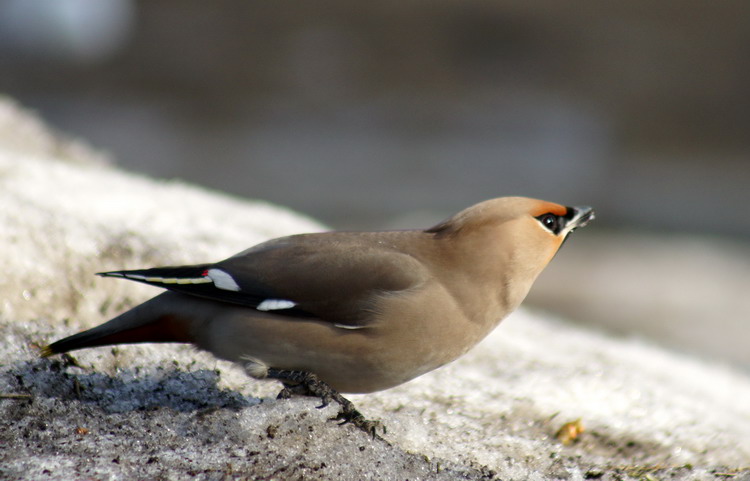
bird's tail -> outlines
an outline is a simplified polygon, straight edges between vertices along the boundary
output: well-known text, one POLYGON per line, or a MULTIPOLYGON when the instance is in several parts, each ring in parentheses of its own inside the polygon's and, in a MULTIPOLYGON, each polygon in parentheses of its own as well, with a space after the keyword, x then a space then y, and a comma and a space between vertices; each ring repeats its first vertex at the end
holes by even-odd
POLYGON ((192 342, 188 321, 177 316, 165 313, 159 308, 158 295, 157 297, 126 312, 101 325, 57 341, 42 348, 40 356, 45 357, 85 348, 127 343, 164 342, 192 342))

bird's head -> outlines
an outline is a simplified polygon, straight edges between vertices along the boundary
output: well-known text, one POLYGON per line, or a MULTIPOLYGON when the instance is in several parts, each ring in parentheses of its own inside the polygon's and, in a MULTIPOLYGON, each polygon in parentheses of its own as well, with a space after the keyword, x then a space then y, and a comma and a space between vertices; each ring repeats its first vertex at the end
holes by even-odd
POLYGON ((569 207, 541 200, 522 197, 503 197, 482 202, 464 210, 442 223, 428 230, 440 238, 450 238, 455 242, 465 245, 463 249, 467 254, 486 259, 488 269, 495 263, 501 263, 506 267, 528 272, 533 280, 554 256, 569 234, 576 229, 584 226, 594 218, 593 208, 586 206, 569 207))

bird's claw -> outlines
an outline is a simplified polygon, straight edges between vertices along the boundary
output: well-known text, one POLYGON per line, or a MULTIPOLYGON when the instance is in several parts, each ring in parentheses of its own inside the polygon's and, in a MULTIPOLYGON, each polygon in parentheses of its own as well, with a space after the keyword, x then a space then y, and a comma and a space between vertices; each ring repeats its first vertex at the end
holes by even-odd
POLYGON ((384 436, 387 432, 386 426, 382 422, 375 420, 367 420, 357 409, 342 409, 336 417, 329 419, 332 421, 341 421, 337 424, 342 425, 350 423, 359 429, 371 435, 373 438, 382 439, 378 432, 381 431, 384 436))
POLYGON ((285 387, 278 393, 276 399, 289 399, 291 398, 293 394, 292 389, 288 388, 290 387, 285 387))
POLYGON ((351 402, 326 383, 312 373, 300 371, 288 371, 276 369, 269 369, 269 376, 283 382, 285 387, 277 394, 277 399, 288 399, 295 394, 317 397, 321 399, 321 404, 317 409, 322 409, 335 402, 341 406, 341 410, 333 420, 340 421, 340 425, 351 423, 359 429, 369 434, 374 438, 383 439, 378 432, 386 433, 386 427, 379 421, 367 420, 354 406, 351 402))
POLYGON ((321 405, 315 407, 318 409, 322 409, 326 407, 330 404, 333 399, 331 396, 327 395, 321 397, 321 405))

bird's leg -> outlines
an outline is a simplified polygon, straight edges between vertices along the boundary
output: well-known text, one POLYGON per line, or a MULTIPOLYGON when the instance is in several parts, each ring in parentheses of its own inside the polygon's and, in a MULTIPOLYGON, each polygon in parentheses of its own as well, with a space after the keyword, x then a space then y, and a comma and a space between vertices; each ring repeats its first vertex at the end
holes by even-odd
POLYGON ((351 423, 358 428, 370 434, 374 437, 380 438, 377 432, 380 428, 385 434, 386 428, 378 421, 368 420, 357 410, 352 402, 342 396, 339 392, 310 372, 268 368, 267 377, 281 381, 285 387, 278 394, 277 399, 287 399, 296 394, 321 398, 322 403, 318 408, 327 407, 333 400, 341 406, 341 412, 332 420, 339 420, 342 424, 351 423))

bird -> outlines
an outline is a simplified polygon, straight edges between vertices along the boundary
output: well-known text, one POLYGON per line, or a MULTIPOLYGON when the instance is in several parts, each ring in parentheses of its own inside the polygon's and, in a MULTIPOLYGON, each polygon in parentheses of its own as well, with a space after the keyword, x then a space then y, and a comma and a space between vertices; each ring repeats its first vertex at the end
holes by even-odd
POLYGON ((572 207, 525 197, 501 197, 480 202, 427 229, 362 232, 329 232, 300 234, 268 240, 217 263, 102 272, 97 275, 135 281, 162 288, 166 291, 98 326, 46 345, 40 352, 45 357, 85 348, 119 344, 173 342, 190 344, 221 359, 238 363, 251 378, 280 380, 283 387, 278 398, 305 395, 321 398, 321 408, 335 401, 341 408, 335 419, 351 424, 375 436, 382 423, 368 420, 342 393, 369 393, 397 386, 457 359, 486 337, 526 296, 533 283, 573 230, 584 226, 595 217, 591 206, 572 207))

